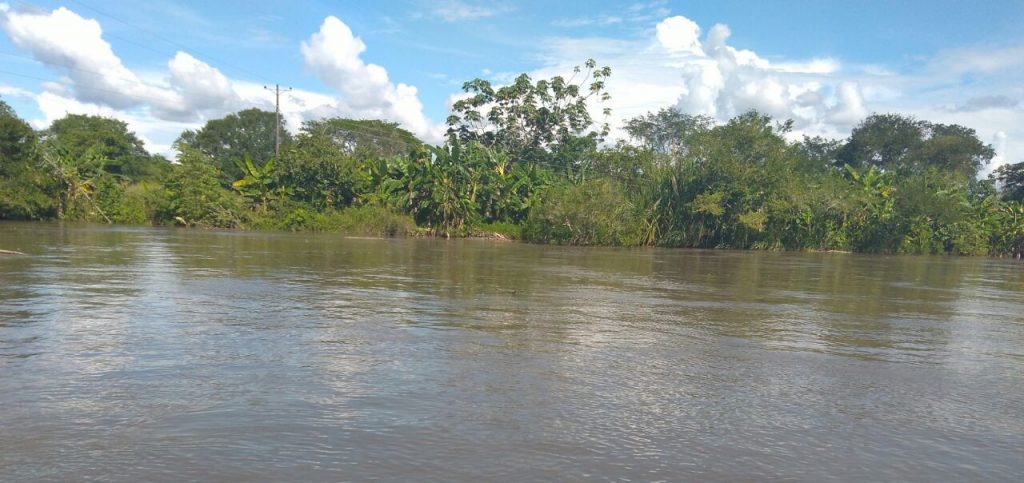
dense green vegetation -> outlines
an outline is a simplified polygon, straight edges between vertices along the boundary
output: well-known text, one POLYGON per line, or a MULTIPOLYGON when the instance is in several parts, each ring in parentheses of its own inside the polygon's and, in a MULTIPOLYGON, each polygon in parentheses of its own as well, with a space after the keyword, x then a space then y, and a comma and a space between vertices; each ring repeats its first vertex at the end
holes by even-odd
POLYGON ((275 114, 249 108, 179 136, 175 162, 150 154, 121 120, 71 114, 39 132, 33 129, 0 100, 0 219, 52 219, 213 227, 336 231, 372 237, 425 233, 456 237, 495 233, 536 242, 589 245, 650 245, 684 247, 846 251, 927 254, 1010 255, 1024 253, 1024 163, 1002 166, 986 180, 977 177, 995 153, 967 127, 931 123, 894 113, 867 117, 846 140, 807 138, 791 141, 792 124, 752 111, 723 123, 666 109, 626 122, 629 141, 607 145, 608 126, 592 120, 589 108, 607 99, 604 81, 612 73, 590 61, 571 77, 535 81, 524 74, 500 89, 480 79, 464 84, 467 97, 455 103, 444 145, 429 146, 395 124, 375 120, 325 119, 307 122, 294 136, 282 132, 281 156, 274 157, 275 114))

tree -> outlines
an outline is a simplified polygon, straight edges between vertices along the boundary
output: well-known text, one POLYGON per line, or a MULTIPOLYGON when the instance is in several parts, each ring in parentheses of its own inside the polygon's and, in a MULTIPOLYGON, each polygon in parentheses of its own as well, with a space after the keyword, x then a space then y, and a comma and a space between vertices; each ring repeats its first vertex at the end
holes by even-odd
POLYGON ((854 129, 848 142, 838 152, 837 161, 839 165, 848 164, 856 168, 872 166, 885 170, 894 170, 909 174, 922 172, 927 169, 934 168, 955 172, 968 177, 975 177, 979 170, 991 160, 995 153, 991 147, 981 142, 973 129, 957 125, 936 124, 897 114, 876 114, 870 116, 854 129))
POLYGON ((6 174, 19 163, 23 163, 34 155, 36 146, 37 138, 35 131, 23 120, 19 118, 10 106, 0 99, 0 175, 6 174))
MULTIPOLYGON (((560 76, 534 82, 527 74, 520 74, 511 85, 495 88, 487 80, 477 79, 464 83, 463 90, 470 96, 455 103, 451 115, 447 120, 449 141, 476 142, 510 153, 514 162, 538 162, 563 170, 572 170, 582 157, 595 150, 598 142, 608 134, 607 122, 595 127, 588 103, 592 101, 602 102, 610 99, 604 85, 611 72, 609 67, 598 67, 594 59, 585 62, 585 71, 577 66, 572 77, 567 80, 560 76)), ((607 107, 604 111, 606 116, 611 113, 607 107)))
POLYGON ((206 155, 185 145, 178 156, 178 163, 174 165, 166 179, 166 186, 170 196, 169 210, 171 216, 178 223, 188 226, 234 227, 243 226, 240 214, 242 206, 241 198, 224 188, 219 181, 217 169, 206 155))
POLYGON ((1000 191, 1004 200, 1011 201, 1024 202, 1024 162, 1020 162, 1015 164, 1009 164, 1001 166, 994 171, 993 176, 1000 185, 1000 191))
POLYGON ((70 114, 55 121, 43 134, 44 143, 48 149, 54 150, 57 155, 73 163, 134 180, 156 177, 166 166, 166 161, 161 158, 151 156, 146 150, 142 141, 130 130, 125 122, 116 119, 87 115, 70 114))
POLYGON ((320 209, 347 207, 355 198, 356 186, 360 179, 357 161, 344 151, 327 129, 315 129, 308 132, 305 126, 290 147, 283 150, 280 161, 277 165, 280 184, 290 190, 295 199, 311 204, 320 209))
POLYGON ((53 196, 49 193, 56 189, 50 178, 39 164, 38 137, 35 131, 23 120, 18 117, 8 104, 0 99, 0 219, 21 219, 44 218, 53 214, 53 196))
POLYGON ((694 135, 712 128, 713 120, 706 116, 684 114, 674 108, 667 108, 632 119, 626 122, 625 129, 632 139, 642 147, 660 154, 683 154, 689 141, 694 135))
POLYGON ((301 131, 309 136, 329 139, 341 153, 359 159, 366 159, 383 157, 406 156, 411 152, 424 144, 410 132, 399 127, 397 123, 378 120, 359 120, 339 118, 332 118, 305 122, 301 131))
MULTIPOLYGON (((223 118, 209 121, 197 131, 187 130, 183 132, 176 142, 176 147, 181 153, 186 145, 206 156, 219 171, 219 177, 223 185, 227 186, 245 175, 236 164, 247 157, 259 160, 268 160, 275 157, 275 124, 277 120, 275 113, 251 108, 227 116, 223 118)), ((291 137, 284 128, 282 121, 281 131, 282 149, 291 142, 291 137)))

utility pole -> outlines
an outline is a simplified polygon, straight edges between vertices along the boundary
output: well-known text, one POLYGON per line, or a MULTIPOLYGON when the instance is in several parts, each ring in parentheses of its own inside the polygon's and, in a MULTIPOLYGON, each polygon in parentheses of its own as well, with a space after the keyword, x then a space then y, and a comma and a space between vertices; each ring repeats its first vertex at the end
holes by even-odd
MULTIPOLYGON (((272 90, 269 86, 264 86, 265 89, 275 92, 275 158, 279 158, 280 152, 280 97, 281 89, 279 84, 276 84, 272 90)), ((286 92, 292 90, 289 86, 285 91, 286 92)))

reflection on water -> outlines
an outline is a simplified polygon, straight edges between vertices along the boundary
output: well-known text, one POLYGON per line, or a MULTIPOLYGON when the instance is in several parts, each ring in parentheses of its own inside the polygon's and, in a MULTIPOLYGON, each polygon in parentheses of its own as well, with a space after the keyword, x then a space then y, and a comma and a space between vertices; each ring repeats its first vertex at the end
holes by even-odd
POLYGON ((844 480, 1012 480, 1024 470, 1024 266, 1005 260, 638 249, 582 249, 477 241, 339 239, 331 235, 246 233, 0 223, 0 248, 20 250, 29 256, 0 258, 0 476, 2 480, 406 480, 679 480, 839 479, 844 480))

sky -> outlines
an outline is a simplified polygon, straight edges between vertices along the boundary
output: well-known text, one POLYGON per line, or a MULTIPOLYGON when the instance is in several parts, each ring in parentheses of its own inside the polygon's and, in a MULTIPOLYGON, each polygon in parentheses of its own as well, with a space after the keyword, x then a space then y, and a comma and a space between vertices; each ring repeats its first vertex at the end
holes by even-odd
POLYGON ((153 152, 173 156, 172 143, 182 131, 248 107, 274 110, 274 94, 263 87, 277 84, 292 89, 281 95, 281 108, 289 129, 295 132, 304 120, 335 116, 393 121, 430 142, 441 142, 446 117, 464 82, 480 77, 500 86, 523 72, 537 78, 572 75, 572 68, 591 58, 613 70, 607 88, 612 100, 593 107, 596 119, 605 120, 599 109, 611 107, 612 137, 622 136, 621 121, 666 107, 726 120, 751 108, 795 123, 792 136, 817 135, 842 139, 869 114, 895 112, 930 121, 971 127, 998 152, 988 171, 1002 163, 1024 161, 1024 0, 948 1, 803 0, 588 2, 440 0, 362 1, 291 0, 141 1, 86 0, 40 1, 0 0, 0 97, 39 129, 71 112, 124 119, 153 152))

